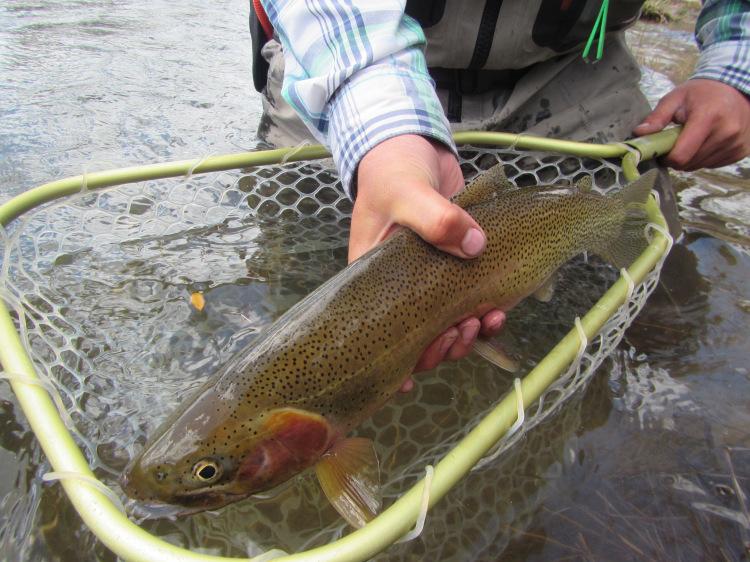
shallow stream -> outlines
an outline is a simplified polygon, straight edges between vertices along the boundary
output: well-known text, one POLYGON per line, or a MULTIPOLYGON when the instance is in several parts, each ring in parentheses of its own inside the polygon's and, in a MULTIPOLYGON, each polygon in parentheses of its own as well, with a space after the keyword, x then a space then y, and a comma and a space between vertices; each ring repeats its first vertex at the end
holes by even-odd
MULTIPOLYGON (((482 560, 740 560, 748 555, 750 528, 747 513, 750 490, 750 285, 750 162, 717 170, 675 175, 685 233, 666 262, 660 284, 618 348, 595 375, 584 394, 574 396, 554 418, 528 433, 504 458, 466 478, 434 511, 420 540, 390 549, 381 559, 482 560)), ((0 202, 46 181, 94 170, 252 149, 261 105, 251 86, 247 2, 157 2, 11 2, 0 8, 0 202)), ((98 373, 79 380, 68 370, 70 397, 87 415, 72 413, 96 454, 96 469, 103 478, 113 478, 145 434, 169 413, 176 397, 159 391, 160 386, 188 389, 283 311, 345 264, 346 221, 324 216, 322 224, 248 222, 231 215, 218 228, 194 228, 188 238, 161 231, 142 232, 132 244, 94 246, 86 251, 60 252, 59 261, 39 266, 52 272, 48 289, 77 305, 63 312, 82 337, 110 333, 110 339, 92 337, 81 373, 98 373), (189 293, 200 290, 206 295, 207 308, 200 314, 188 305, 189 293), (101 391, 82 400, 75 389, 84 384, 101 391), (133 397, 114 402, 112 395, 133 397)), ((0 383, 0 558, 10 560, 111 560, 115 557, 83 526, 58 484, 42 484, 41 475, 50 469, 7 384, 0 383)), ((209 552, 238 555, 275 545, 292 550, 321 542, 316 528, 330 535, 344 530, 335 513, 325 503, 309 474, 265 498, 175 522, 147 523, 150 530, 172 541, 209 552)), ((441 444, 443 427, 461 425, 507 390, 511 381, 471 358, 420 377, 417 391, 400 397, 362 430, 378 437, 385 473, 412 457, 422 443, 441 444)), ((680 78, 696 51, 689 31, 640 23, 628 36, 644 64, 644 88, 654 101, 680 78)), ((514 331, 519 352, 530 349, 528 362, 543 354, 582 303, 568 301, 557 317, 538 304, 529 304, 514 331), (551 332, 530 339, 539 325, 551 332)), ((244 198, 253 186, 228 173, 203 184, 197 177, 189 180, 209 200, 222 185, 244 198)), ((145 211, 176 212, 148 185, 127 196, 145 211)), ((595 265, 578 264, 576 274, 601 279, 595 265)), ((347 210, 335 192, 321 193, 331 207, 347 210)), ((392 473, 392 495, 406 484, 392 473)), ((184 182, 175 184, 173 201, 179 205, 184 182)), ((104 198, 103 209, 115 208, 121 202, 104 198)), ((106 234, 107 222, 86 227, 106 234)), ((73 207, 59 221, 76 220, 73 207)), ((202 215, 182 217, 199 224, 202 215)), ((42 360, 48 350, 34 350, 42 360)))

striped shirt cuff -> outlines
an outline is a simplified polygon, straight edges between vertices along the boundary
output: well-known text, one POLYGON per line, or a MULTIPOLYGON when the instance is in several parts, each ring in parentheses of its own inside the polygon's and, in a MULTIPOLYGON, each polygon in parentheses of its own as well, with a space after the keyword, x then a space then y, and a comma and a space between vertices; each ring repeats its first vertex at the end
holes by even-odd
POLYGON ((715 43, 708 46, 702 51, 692 78, 703 78, 716 80, 731 86, 742 92, 746 95, 750 96, 750 44, 750 40, 740 40, 736 41, 724 41, 715 43))
MULTIPOLYGON (((416 134, 438 140, 456 152, 449 125, 435 91, 433 82, 425 69, 414 69, 414 52, 404 51, 358 72, 349 79, 336 92, 330 103, 329 139, 331 152, 338 168, 342 184, 348 196, 353 198, 355 177, 358 164, 365 154, 379 143, 396 136, 406 134, 416 134)), ((419 51, 419 58, 424 59, 419 51)))

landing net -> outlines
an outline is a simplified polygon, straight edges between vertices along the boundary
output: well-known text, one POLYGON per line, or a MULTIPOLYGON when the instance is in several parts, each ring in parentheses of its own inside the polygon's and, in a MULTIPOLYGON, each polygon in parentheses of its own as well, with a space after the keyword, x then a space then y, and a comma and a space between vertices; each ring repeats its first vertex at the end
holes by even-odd
MULTIPOLYGON (((3 231, 3 260, 0 290, 37 374, 64 405, 68 427, 97 477, 119 493, 115 479, 153 431, 178 403, 290 306, 344 266, 351 207, 327 162, 306 161, 127 184, 90 192, 83 180, 80 192, 26 212, 3 231), (206 303, 202 311, 190 301, 193 295, 201 293, 206 303)), ((561 408, 588 383, 597 367, 612 352, 658 282, 661 261, 657 261, 639 284, 629 284, 625 304, 616 308, 595 338, 582 337, 577 359, 532 402, 528 402, 521 429, 500 439, 464 480, 427 515, 424 530, 416 540, 389 547, 387 559, 425 557, 444 560, 461 552, 500 553, 511 537, 511 528, 523 528, 539 500, 539 476, 557 463, 563 428, 577 425, 577 408, 561 408), (522 438, 528 442, 510 450, 522 438)), ((513 378, 472 356, 418 378, 415 392, 396 398, 357 432, 374 439, 380 458, 386 508, 424 476, 426 465, 435 465, 503 399, 514 394, 513 378)), ((140 521, 141 528, 176 545, 202 553, 226 556, 256 555, 275 547, 293 553, 326 544, 349 531, 327 504, 311 474, 306 474, 271 492, 221 510, 176 521, 140 521)), ((527 301, 510 314, 504 346, 522 357, 522 375, 534 368, 621 275, 595 258, 583 256, 564 266, 555 299, 547 304, 527 301)), ((520 186, 572 182, 589 175, 597 191, 606 193, 626 183, 621 166, 613 160, 510 149, 464 146, 459 155, 466 180, 502 161, 510 180, 520 186)), ((15 377, 6 364, 6 378, 15 377)))

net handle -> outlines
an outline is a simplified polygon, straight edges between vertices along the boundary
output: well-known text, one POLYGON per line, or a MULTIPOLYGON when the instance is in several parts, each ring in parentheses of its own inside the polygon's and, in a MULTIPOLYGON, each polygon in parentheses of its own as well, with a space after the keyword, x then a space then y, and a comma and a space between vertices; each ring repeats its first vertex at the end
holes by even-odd
MULTIPOLYGON (((544 391, 575 358, 582 338, 578 329, 573 328, 521 382, 521 391, 509 394, 437 464, 430 486, 429 505, 434 505, 505 435, 517 418, 519 395, 526 407, 539 398, 544 391)), ((294 150, 291 160, 303 160, 327 157, 325 150, 320 146, 256 152, 92 173, 46 184, 25 192, 0 206, 0 223, 4 226, 25 212, 46 202, 80 191, 84 181, 88 190, 132 182, 265 164, 276 163, 294 150)), ((107 547, 127 561, 227 561, 238 559, 196 553, 178 547, 151 535, 133 523, 100 491, 82 479, 66 478, 61 482, 70 500, 86 524, 107 547)), ((278 559, 313 561, 364 561, 391 545, 412 528, 419 515, 426 483, 423 479, 366 526, 329 544, 278 559)), ((20 379, 9 381, 24 412, 54 470, 95 478, 83 454, 67 430, 47 392, 43 388, 20 379)), ((599 145, 501 133, 456 133, 456 142, 505 146, 602 158, 623 158, 623 170, 630 181, 638 169, 624 170, 633 152, 619 144, 599 145)), ((0 361, 7 370, 31 378, 38 378, 31 360, 25 350, 5 302, 0 300, 0 361)), ((580 328, 590 341, 625 301, 631 282, 621 277, 581 320, 580 328)), ((657 230, 648 247, 627 271, 633 282, 639 283, 661 262, 668 248, 667 236, 657 230)), ((635 146, 643 160, 668 152, 680 130, 670 129, 638 140, 658 147, 647 157, 635 146)), ((665 229, 666 223, 653 196, 645 206, 651 222, 665 229)))

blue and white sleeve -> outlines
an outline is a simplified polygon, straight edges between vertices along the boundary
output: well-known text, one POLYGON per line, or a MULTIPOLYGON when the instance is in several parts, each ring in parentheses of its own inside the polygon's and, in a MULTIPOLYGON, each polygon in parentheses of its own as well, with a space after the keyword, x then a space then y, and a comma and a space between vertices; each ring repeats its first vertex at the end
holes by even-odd
POLYGON ((692 78, 707 78, 729 84, 750 97, 750 0, 705 0, 696 25, 696 37, 701 53, 692 78))
POLYGON ((371 148, 389 138, 408 133, 423 135, 440 141, 455 150, 448 124, 427 69, 423 51, 425 36, 419 24, 404 13, 405 0, 349 0, 263 0, 263 5, 281 41, 284 52, 285 70, 282 95, 301 117, 316 138, 330 148, 344 187, 350 197, 355 173, 360 160, 371 148))

